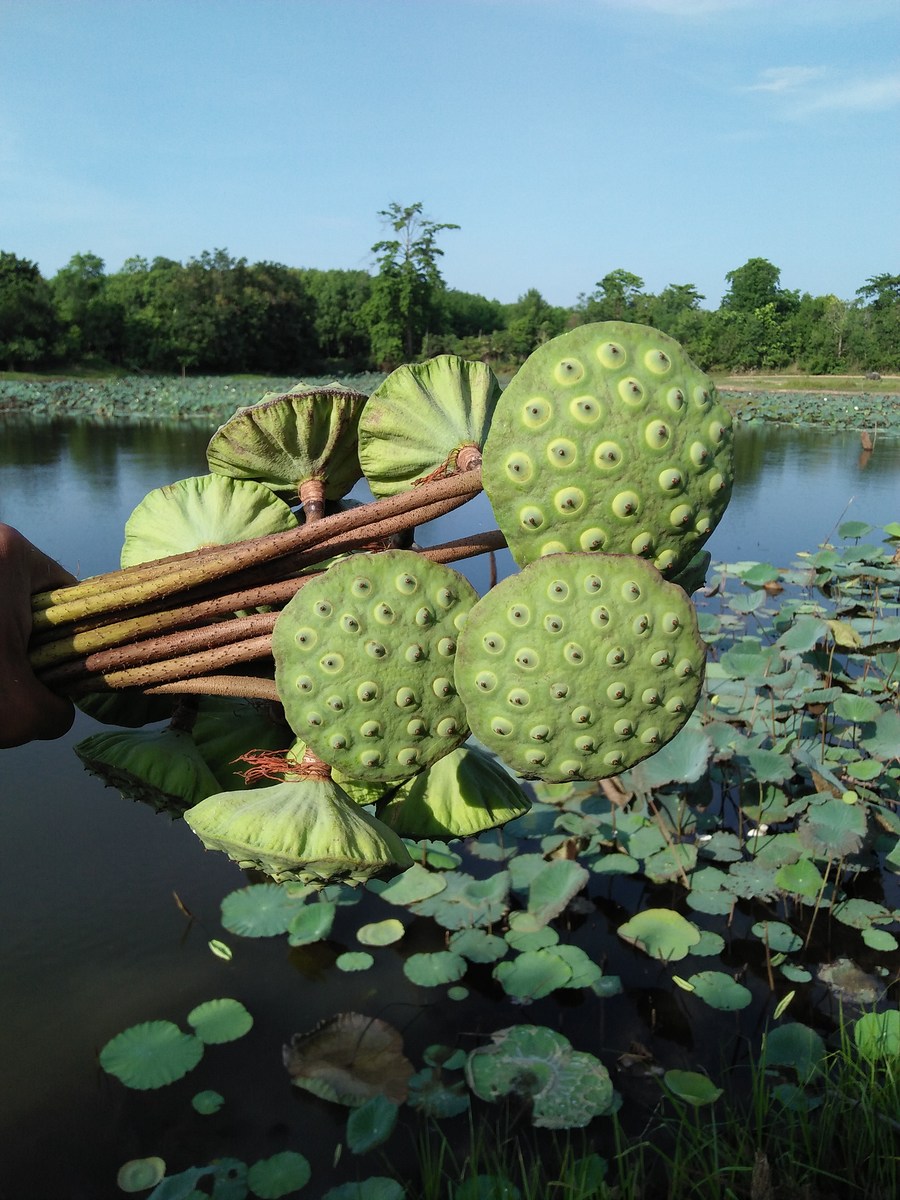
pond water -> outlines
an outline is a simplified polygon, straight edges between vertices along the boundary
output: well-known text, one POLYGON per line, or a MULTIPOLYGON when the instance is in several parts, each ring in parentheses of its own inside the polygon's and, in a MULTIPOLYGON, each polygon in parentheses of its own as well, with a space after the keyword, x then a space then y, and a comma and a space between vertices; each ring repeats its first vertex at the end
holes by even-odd
MULTIPOLYGON (((53 1195, 97 1200, 116 1195, 115 1170, 128 1158, 156 1152, 181 1165, 206 1162, 226 1145, 251 1160, 290 1146, 314 1159, 316 1142, 327 1162, 342 1134, 343 1114, 318 1105, 315 1131, 295 1128, 309 1113, 286 1082, 281 1060, 281 1042, 344 1008, 384 1015, 425 1046, 429 1038, 420 990, 375 970, 337 978, 330 968, 337 950, 331 944, 290 951, 283 942, 239 940, 231 963, 214 958, 206 943, 222 935, 218 908, 223 895, 247 882, 236 866, 219 855, 206 853, 186 827, 127 800, 83 771, 72 744, 99 727, 81 714, 67 739, 3 752, 0 762, 0 963, 0 1052, 4 1085, 0 1092, 0 1199, 53 1195), (194 1004, 218 996, 236 996, 257 1019, 253 1032, 234 1047, 211 1047, 204 1079, 151 1093, 128 1093, 99 1069, 95 1053, 113 1034, 138 1021, 164 1017, 181 1023, 194 1004), (201 1087, 216 1088, 231 1098, 225 1119, 196 1117, 186 1100, 201 1087), (236 1072, 241 1080, 239 1096, 228 1091, 236 1072)), ((149 425, 119 430, 76 424, 39 426, 0 424, 0 519, 16 526, 81 577, 116 566, 124 521, 148 489, 204 471, 207 429, 149 425)), ((877 525, 900 519, 900 440, 883 440, 866 461, 855 433, 742 425, 737 435, 737 482, 731 507, 708 545, 715 561, 767 560, 780 566, 832 536, 843 519, 867 520, 877 525)), ((619 1021, 618 1042, 629 1040, 620 1027, 632 1021, 639 1037, 647 1014, 631 1014, 625 1000, 553 1021, 573 1034, 581 1022, 619 1021)), ((422 543, 493 525, 486 503, 478 501, 421 533, 422 543)), ((632 957, 620 970, 644 975, 644 995, 660 965, 632 957)), ((480 562, 464 569, 480 592, 487 588, 487 565, 480 562)), ((492 1012, 484 1017, 486 1030, 520 1019, 518 1012, 492 1012)), ((697 1035, 673 1022, 671 1037, 697 1052, 697 1035)), ((547 1019, 537 1004, 529 1020, 547 1019)))

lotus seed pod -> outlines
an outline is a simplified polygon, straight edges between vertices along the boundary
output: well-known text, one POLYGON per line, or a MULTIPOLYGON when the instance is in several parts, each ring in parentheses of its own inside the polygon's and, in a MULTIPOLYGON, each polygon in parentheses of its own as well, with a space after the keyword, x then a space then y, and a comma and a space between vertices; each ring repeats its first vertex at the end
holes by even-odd
POLYGON ((276 620, 272 641, 277 687, 291 729, 322 759, 350 779, 385 781, 408 778, 452 750, 469 736, 464 707, 453 682, 457 639, 477 595, 467 580, 451 568, 426 560, 414 552, 399 550, 355 555, 337 564, 298 591, 276 620))
POLYGON ((212 545, 222 545, 297 528, 297 520, 288 506, 260 484, 213 474, 188 478, 150 491, 131 513, 125 525, 125 539, 120 563, 123 568, 212 545))
POLYGON ((150 805, 160 811, 169 811, 175 815, 220 790, 220 785, 203 758, 190 733, 173 727, 160 730, 107 731, 92 735, 75 745, 75 751, 87 770, 121 791, 124 796, 150 805))
POLYGON ((419 364, 403 365, 389 375, 369 398, 359 423, 359 458, 374 496, 382 497, 406 490, 419 480, 441 471, 453 472, 464 446, 480 452, 484 444, 501 387, 487 364, 467 361, 452 355, 441 355, 419 364))
POLYGON ((242 867, 261 870, 277 881, 294 880, 319 885, 340 881, 358 883, 387 868, 406 869, 412 862, 400 837, 357 805, 333 781, 313 778, 288 778, 282 783, 242 792, 225 792, 210 796, 185 814, 186 822, 207 848, 222 851, 242 867))
POLYGON ((324 387, 308 388, 301 383, 286 394, 266 394, 258 404, 240 409, 213 434, 207 449, 208 464, 213 472, 234 478, 256 480, 276 492, 298 494, 303 483, 312 480, 322 480, 326 499, 338 499, 351 489, 362 475, 358 457, 357 430, 360 415, 367 398, 364 394, 333 384, 324 387))
POLYGON ((705 663, 705 647, 700 637, 694 607, 682 589, 664 580, 653 565, 636 556, 581 554, 546 555, 497 585, 474 606, 459 641, 455 680, 475 736, 522 776, 554 783, 577 779, 597 779, 620 773, 655 752, 681 729, 699 698, 705 663))
POLYGON ((467 745, 457 748, 428 769, 403 784, 379 811, 379 818, 401 835, 413 839, 467 837, 504 824, 528 812, 532 805, 518 784, 492 756, 475 746, 467 745))
POLYGON ((712 382, 690 361, 676 341, 648 326, 615 321, 584 325, 543 344, 527 359, 499 400, 484 449, 483 484, 514 558, 521 566, 549 553, 589 551, 632 554, 649 559, 669 579, 685 566, 714 529, 729 500, 733 478, 731 415, 717 402, 712 382))

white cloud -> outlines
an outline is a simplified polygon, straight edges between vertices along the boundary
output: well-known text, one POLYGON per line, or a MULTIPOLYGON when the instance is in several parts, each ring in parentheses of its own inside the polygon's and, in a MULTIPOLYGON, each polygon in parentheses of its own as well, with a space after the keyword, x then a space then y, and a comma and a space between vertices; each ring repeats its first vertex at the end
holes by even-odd
POLYGON ((820 67, 787 66, 768 68, 761 72, 759 81, 755 84, 750 86, 745 90, 778 93, 793 91, 825 75, 825 69, 820 67))
POLYGON ((820 113, 846 113, 884 111, 900 104, 900 73, 852 77, 819 67, 797 66, 770 67, 760 72, 757 82, 740 89, 748 93, 765 93, 773 98, 773 102, 781 104, 784 115, 797 120, 820 113))

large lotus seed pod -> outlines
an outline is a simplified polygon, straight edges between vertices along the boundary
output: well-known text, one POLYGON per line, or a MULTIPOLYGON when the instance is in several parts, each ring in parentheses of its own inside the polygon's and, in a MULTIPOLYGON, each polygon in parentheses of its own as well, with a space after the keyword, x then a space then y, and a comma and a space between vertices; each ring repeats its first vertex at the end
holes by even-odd
POLYGON ((583 553, 545 556, 497 585, 473 607, 458 645, 455 679, 474 734, 520 775, 552 782, 601 778, 619 773, 655 752, 681 729, 698 700, 705 666, 705 647, 699 635, 695 609, 682 589, 664 580, 654 566, 637 557, 583 553))
POLYGON ((450 567, 430 562, 414 552, 398 550, 352 556, 311 581, 296 593, 276 620, 272 641, 277 687, 290 727, 319 757, 352 779, 392 780, 413 775, 459 745, 468 735, 464 708, 453 682, 457 637, 477 596, 470 583, 450 567))
POLYGON ((297 520, 289 507, 268 489, 257 483, 210 474, 188 478, 153 490, 135 507, 125 525, 125 540, 121 555, 122 568, 212 545, 220 545, 297 528, 297 520))
POLYGON ((419 364, 403 365, 390 374, 369 398, 359 424, 359 459, 374 496, 381 497, 404 491, 418 481, 441 472, 450 473, 465 466, 466 452, 481 454, 501 388, 489 366, 450 355, 442 355, 419 364))
POLYGON ((178 813, 220 790, 221 786, 204 760, 190 733, 179 729, 108 731, 92 735, 76 744, 74 750, 88 771, 104 780, 107 785, 115 787, 126 797, 146 803, 159 810, 178 813))
POLYGON ((731 415, 716 401, 714 385, 667 335, 644 325, 608 322, 581 326, 542 345, 526 361, 499 400, 484 451, 483 484, 514 558, 521 566, 547 554, 572 551, 636 554, 649 559, 669 578, 683 568, 714 529, 729 500, 733 479, 731 415))
POLYGON ((213 434, 207 449, 208 464, 213 472, 241 479, 253 479, 280 493, 300 494, 306 484, 316 482, 327 499, 337 499, 346 494, 361 477, 357 441, 357 425, 367 397, 362 393, 335 384, 314 388, 299 384, 287 394, 268 394, 256 405, 240 409, 213 434))
POLYGON ((292 879, 319 885, 334 882, 360 883, 386 868, 406 869, 412 861, 400 837, 357 805, 332 780, 288 777, 284 782, 242 792, 229 791, 211 796, 185 813, 186 822, 208 849, 223 851, 243 868, 259 869, 278 881, 292 879))
POLYGON ((528 812, 532 804, 514 779, 493 757, 477 747, 466 745, 457 748, 425 771, 403 784, 378 812, 379 818, 402 836, 414 839, 467 837, 504 824, 528 812))

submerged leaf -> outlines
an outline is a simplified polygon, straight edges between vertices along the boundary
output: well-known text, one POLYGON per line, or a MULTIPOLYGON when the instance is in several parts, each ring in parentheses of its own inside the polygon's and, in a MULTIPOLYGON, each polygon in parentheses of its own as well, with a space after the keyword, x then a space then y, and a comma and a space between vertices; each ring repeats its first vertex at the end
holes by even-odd
POLYGON ((406 1100, 408 1081, 413 1072, 412 1064, 404 1057, 402 1038, 396 1029, 383 1020, 352 1012, 346 1012, 320 1022, 310 1033, 294 1035, 289 1046, 284 1046, 284 1062, 293 1083, 329 1100, 352 1107, 359 1107, 373 1095, 383 1095, 398 1105, 406 1100))

